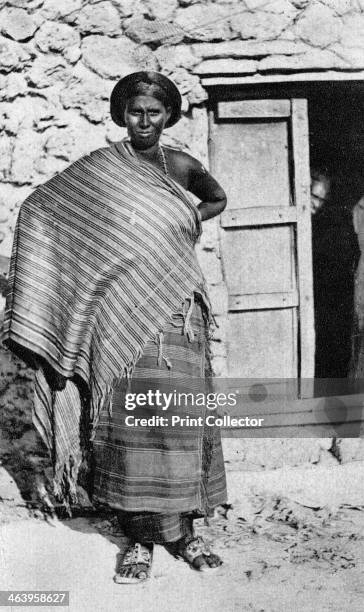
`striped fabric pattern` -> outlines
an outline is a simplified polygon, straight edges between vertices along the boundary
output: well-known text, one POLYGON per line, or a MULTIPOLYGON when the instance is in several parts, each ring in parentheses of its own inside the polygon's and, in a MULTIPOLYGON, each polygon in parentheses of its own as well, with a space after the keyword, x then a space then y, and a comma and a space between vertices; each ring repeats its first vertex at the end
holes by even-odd
MULTIPOLYGON (((112 414, 103 409, 96 431, 94 442, 95 475, 94 480, 94 496, 98 501, 116 509, 134 513, 149 512, 168 514, 187 512, 199 512, 202 516, 210 514, 216 506, 226 501, 225 473, 219 428, 207 426, 205 420, 209 412, 205 405, 197 405, 190 399, 186 402, 172 401, 167 410, 163 411, 152 402, 128 412, 125 407, 125 392, 138 394, 158 391, 167 394, 174 393, 206 393, 208 384, 205 378, 206 333, 202 307, 198 302, 193 304, 191 323, 193 338, 188 338, 179 322, 185 318, 187 309, 176 314, 164 328, 162 354, 157 342, 149 341, 135 367, 133 378, 127 388, 121 383, 114 393, 112 414), (165 420, 165 426, 129 426, 128 419, 145 418, 157 418, 163 416, 165 420), (171 426, 173 415, 186 419, 183 425, 171 426), (201 418, 201 425, 189 427, 187 419, 201 418)), ((174 524, 171 515, 167 524, 170 530, 174 524)), ((151 517, 147 517, 147 522, 152 529, 153 522, 151 517)))
POLYGON ((175 542, 187 536, 193 536, 194 532, 193 525, 193 519, 199 517, 192 514, 178 513, 173 514, 151 513, 146 512, 142 513, 134 513, 119 511, 118 516, 119 523, 125 535, 131 539, 141 542, 152 542, 156 544, 163 544, 175 542))
POLYGON ((57 372, 68 379, 66 390, 51 394, 42 373, 38 373, 35 396, 35 422, 54 454, 56 483, 61 483, 65 470, 75 476, 81 458, 77 436, 80 408, 75 381, 81 379, 90 393, 90 418, 95 428, 101 408, 108 402, 115 381, 130 375, 147 341, 153 339, 188 297, 196 290, 208 304, 203 277, 193 248, 202 230, 199 212, 185 190, 157 169, 131 155, 124 143, 100 149, 81 159, 37 189, 22 205, 16 226, 4 323, 4 342, 40 356, 57 372), (58 418, 56 445, 54 422, 58 418))

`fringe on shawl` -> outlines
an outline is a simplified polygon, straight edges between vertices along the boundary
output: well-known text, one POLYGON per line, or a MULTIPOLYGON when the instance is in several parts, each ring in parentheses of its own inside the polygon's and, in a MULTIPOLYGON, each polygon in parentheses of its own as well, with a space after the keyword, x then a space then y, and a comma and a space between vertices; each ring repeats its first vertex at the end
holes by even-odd
MULTIPOLYGON (((134 361, 125 367, 113 384, 108 386, 103 385, 91 376, 91 387, 94 392, 83 397, 79 388, 80 433, 81 443, 79 448, 73 448, 63 463, 58 465, 56 460, 55 401, 62 402, 62 392, 53 392, 49 389, 42 392, 43 399, 41 403, 45 406, 52 430, 52 441, 48 440, 48 447, 52 449, 53 477, 53 493, 56 499, 62 503, 68 515, 72 516, 71 506, 78 503, 77 484, 80 467, 90 456, 90 447, 93 442, 102 409, 106 409, 112 415, 113 393, 116 382, 124 379, 128 385, 131 380, 136 363, 143 353, 141 349, 134 361), (50 393, 50 402, 45 399, 50 393)), ((205 350, 205 376, 211 377, 210 343, 211 329, 213 320, 210 305, 203 294, 195 291, 191 296, 187 297, 183 303, 189 306, 174 315, 174 319, 181 318, 180 322, 173 321, 173 325, 180 328, 183 334, 192 342, 194 337, 191 321, 195 299, 201 301, 205 324, 205 333, 206 337, 205 350)), ((207 430, 204 440, 202 456, 202 481, 201 485, 205 490, 208 477, 208 470, 211 463, 213 444, 211 432, 207 430)), ((159 331, 156 335, 156 342, 158 346, 158 366, 164 361, 168 369, 172 369, 172 365, 168 357, 164 352, 163 331, 159 331)), ((41 436, 45 437, 45 428, 42 421, 33 413, 33 422, 41 436)), ((201 508, 201 513, 207 521, 207 508, 201 508)), ((37 384, 48 385, 44 376, 37 384)), ((73 409, 75 409, 75 398, 73 398, 73 409)), ((205 493, 202 498, 206 499, 205 493)))

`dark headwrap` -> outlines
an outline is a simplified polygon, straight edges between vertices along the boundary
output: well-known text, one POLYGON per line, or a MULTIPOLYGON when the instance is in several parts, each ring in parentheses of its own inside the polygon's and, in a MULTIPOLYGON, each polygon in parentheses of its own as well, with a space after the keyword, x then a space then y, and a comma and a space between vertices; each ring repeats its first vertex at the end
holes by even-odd
POLYGON ((130 74, 118 81, 111 94, 110 103, 111 116, 114 122, 121 127, 125 127, 124 115, 127 101, 134 97, 142 95, 147 95, 152 96, 160 101, 167 108, 171 109, 171 115, 165 127, 170 127, 176 123, 180 118, 182 101, 180 92, 176 86, 171 80, 161 73, 150 71, 143 71, 130 74))

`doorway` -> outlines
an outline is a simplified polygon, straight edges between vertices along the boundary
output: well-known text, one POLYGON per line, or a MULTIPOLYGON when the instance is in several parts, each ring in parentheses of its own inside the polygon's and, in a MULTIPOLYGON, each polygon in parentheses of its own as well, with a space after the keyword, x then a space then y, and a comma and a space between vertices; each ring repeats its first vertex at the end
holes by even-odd
POLYGON ((231 376, 248 375, 264 378, 268 375, 297 377, 344 378, 348 375, 352 341, 354 302, 354 274, 359 255, 358 241, 352 225, 352 209, 364 192, 364 175, 362 168, 364 149, 364 84, 360 82, 307 82, 303 83, 252 85, 234 88, 216 87, 210 92, 211 117, 212 163, 214 171, 233 201, 232 208, 222 216, 223 236, 223 264, 229 292, 229 327, 228 350, 231 376), (297 222, 310 204, 310 172, 324 172, 330 178, 330 188, 324 213, 306 220, 300 226, 297 222), (310 317, 305 315, 311 292, 307 286, 304 293, 298 282, 304 277, 314 295, 312 325, 315 333, 310 332, 310 317), (273 220, 273 208, 287 207, 282 217, 273 220), (294 128, 301 121, 300 144, 295 143, 294 128), (272 256, 277 239, 281 242, 280 255, 272 256), (282 286, 271 284, 283 275, 288 277, 282 286), (268 289, 251 290, 263 279, 268 289), (284 116, 284 102, 290 103, 291 113, 284 116), (244 188, 249 185, 248 204, 244 204, 244 188), (264 203, 260 199, 262 184, 265 191, 264 203), (249 155, 253 147, 258 151, 256 157, 249 155), (295 119, 292 113, 294 107, 300 109, 295 119), (244 257, 245 245, 249 246, 248 258, 244 257), (262 350, 269 356, 269 365, 262 355, 262 350), (267 165, 267 158, 273 154, 273 163, 267 165), (249 169, 244 178, 244 166, 247 162, 249 169), (271 215, 265 209, 273 203, 271 215), (235 325, 240 320, 241 334, 235 325), (242 368, 238 363, 239 359, 246 362, 242 368), (294 297, 295 287, 298 294, 297 304, 294 297), (290 293, 286 291, 289 276, 290 293), (301 368, 304 362, 313 366, 301 368), (286 364, 287 354, 292 367, 286 364))
POLYGON ((352 340, 354 329, 354 279, 360 253, 357 236, 353 226, 353 208, 364 193, 364 175, 363 171, 364 149, 364 88, 362 84, 349 84, 327 83, 308 91, 308 106, 311 172, 313 189, 317 188, 317 181, 326 182, 326 189, 322 189, 323 201, 312 217, 312 243, 316 341, 315 362, 315 377, 339 379, 347 377, 351 366, 352 340))

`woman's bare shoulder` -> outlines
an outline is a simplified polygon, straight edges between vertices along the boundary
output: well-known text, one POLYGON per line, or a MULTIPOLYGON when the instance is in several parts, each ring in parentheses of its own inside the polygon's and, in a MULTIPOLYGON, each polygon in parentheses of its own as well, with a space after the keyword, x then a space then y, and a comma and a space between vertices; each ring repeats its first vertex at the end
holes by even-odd
POLYGON ((190 174, 202 174, 206 173, 206 170, 201 162, 185 151, 175 148, 168 146, 164 146, 164 148, 167 152, 167 154, 172 162, 175 166, 181 168, 179 170, 186 171, 190 174))

